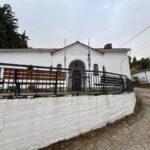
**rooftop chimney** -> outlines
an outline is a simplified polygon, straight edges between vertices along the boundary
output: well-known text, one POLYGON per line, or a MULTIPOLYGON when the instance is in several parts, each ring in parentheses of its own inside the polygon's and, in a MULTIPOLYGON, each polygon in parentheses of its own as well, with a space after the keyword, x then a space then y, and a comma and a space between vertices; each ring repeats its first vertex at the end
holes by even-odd
POLYGON ((110 42, 108 45, 107 43, 104 47, 104 49, 112 49, 112 44, 110 42))

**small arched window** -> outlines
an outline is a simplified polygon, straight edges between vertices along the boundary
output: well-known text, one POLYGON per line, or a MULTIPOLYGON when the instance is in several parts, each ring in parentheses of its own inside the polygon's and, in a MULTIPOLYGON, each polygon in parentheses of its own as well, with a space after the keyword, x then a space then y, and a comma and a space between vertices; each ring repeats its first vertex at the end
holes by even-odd
POLYGON ((57 66, 58 71, 61 71, 62 67, 61 63, 60 65, 59 63, 57 66))
POLYGON ((94 75, 98 75, 98 64, 94 64, 93 67, 94 71, 94 75))

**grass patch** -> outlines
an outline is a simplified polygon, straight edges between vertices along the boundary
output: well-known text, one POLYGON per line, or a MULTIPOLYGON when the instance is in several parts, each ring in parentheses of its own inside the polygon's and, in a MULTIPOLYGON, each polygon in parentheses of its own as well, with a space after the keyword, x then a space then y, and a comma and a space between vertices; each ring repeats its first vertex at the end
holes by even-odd
POLYGON ((134 113, 138 113, 142 110, 143 104, 140 97, 136 96, 136 104, 134 109, 134 113))
POLYGON ((134 87, 143 88, 150 88, 150 83, 143 84, 135 83, 133 85, 134 87))

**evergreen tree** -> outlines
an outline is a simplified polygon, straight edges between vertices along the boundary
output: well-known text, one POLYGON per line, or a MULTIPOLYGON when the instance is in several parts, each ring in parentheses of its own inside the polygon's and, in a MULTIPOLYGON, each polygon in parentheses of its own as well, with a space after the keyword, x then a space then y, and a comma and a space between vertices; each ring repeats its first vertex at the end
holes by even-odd
POLYGON ((127 56, 129 57, 129 63, 131 69, 132 67, 132 60, 131 56, 127 56))
POLYGON ((133 59, 132 65, 134 66, 137 65, 137 60, 135 56, 133 59))
POLYGON ((19 19, 15 18, 14 12, 13 14, 12 9, 10 5, 9 4, 5 4, 2 6, 0 6, 0 48, 26 48, 28 47, 27 44, 28 37, 27 37, 25 32, 21 33, 23 34, 18 33, 17 28, 18 30, 18 20, 19 19))
POLYGON ((137 60, 135 56, 133 59, 133 60, 132 62, 130 56, 129 59, 131 61, 130 64, 131 71, 132 73, 138 71, 138 70, 149 69, 150 67, 150 58, 149 57, 145 58, 141 58, 140 60, 137 60))
POLYGON ((141 69, 145 69, 150 68, 150 58, 141 58, 140 64, 141 68, 141 69))

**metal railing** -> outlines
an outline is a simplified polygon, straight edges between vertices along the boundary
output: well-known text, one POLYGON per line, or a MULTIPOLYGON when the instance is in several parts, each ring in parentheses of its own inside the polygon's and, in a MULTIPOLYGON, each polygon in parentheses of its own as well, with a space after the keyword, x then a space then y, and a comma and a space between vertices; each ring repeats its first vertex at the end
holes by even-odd
POLYGON ((40 66, 22 65, 2 63, 0 63, 1 76, 0 81, 0 97, 11 97, 42 96, 60 96, 69 94, 74 95, 88 94, 89 95, 112 94, 116 94, 126 92, 132 92, 133 88, 131 80, 124 75, 107 72, 103 69, 103 71, 91 71, 87 70, 83 71, 69 69, 49 67, 40 66))

